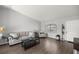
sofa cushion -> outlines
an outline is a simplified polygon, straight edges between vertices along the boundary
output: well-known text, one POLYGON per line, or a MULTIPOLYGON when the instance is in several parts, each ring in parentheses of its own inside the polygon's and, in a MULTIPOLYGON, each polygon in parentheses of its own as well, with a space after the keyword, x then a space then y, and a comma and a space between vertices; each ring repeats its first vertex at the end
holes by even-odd
POLYGON ((9 35, 13 37, 14 38, 19 38, 19 35, 16 33, 10 33, 9 35))
POLYGON ((19 39, 24 40, 28 38, 28 36, 23 36, 19 39))
POLYGON ((18 33, 20 37, 24 36, 28 36, 29 34, 29 32, 20 32, 18 33))

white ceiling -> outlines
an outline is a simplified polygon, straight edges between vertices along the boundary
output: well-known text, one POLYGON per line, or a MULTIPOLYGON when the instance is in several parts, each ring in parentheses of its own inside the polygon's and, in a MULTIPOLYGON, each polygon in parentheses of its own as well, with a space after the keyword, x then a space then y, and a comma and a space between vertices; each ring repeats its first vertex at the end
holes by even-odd
POLYGON ((65 5, 11 5, 7 6, 25 15, 33 18, 34 19, 42 21, 43 20, 51 20, 55 19, 64 18, 76 16, 79 16, 79 6, 65 5))

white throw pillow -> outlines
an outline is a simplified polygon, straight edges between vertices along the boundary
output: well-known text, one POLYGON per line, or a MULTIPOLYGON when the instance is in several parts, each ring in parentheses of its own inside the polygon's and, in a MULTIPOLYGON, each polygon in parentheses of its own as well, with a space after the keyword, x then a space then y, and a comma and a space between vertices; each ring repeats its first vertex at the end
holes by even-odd
POLYGON ((10 33, 10 35, 14 38, 18 38, 18 37, 17 33, 10 33))
POLYGON ((34 37, 34 32, 29 32, 29 37, 34 37))

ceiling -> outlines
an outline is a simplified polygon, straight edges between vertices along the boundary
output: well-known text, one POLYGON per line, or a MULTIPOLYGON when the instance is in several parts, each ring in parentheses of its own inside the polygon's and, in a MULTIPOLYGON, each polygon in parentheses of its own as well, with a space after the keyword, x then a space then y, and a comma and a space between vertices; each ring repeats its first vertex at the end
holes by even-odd
POLYGON ((16 10, 16 11, 21 13, 34 19, 41 21, 48 20, 58 19, 61 18, 59 19, 64 18, 70 17, 79 16, 79 6, 74 5, 76 6, 68 5, 9 5, 8 7, 13 9, 16 10))

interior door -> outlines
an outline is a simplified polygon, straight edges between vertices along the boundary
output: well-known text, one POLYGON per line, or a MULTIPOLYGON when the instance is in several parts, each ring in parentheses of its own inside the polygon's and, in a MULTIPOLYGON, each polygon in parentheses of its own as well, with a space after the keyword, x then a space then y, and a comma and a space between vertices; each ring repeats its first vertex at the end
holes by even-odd
POLYGON ((66 29, 65 38, 65 40, 70 41, 74 42, 73 41, 75 40, 72 40, 76 37, 79 38, 79 20, 70 20, 72 21, 67 21, 65 25, 66 29))

